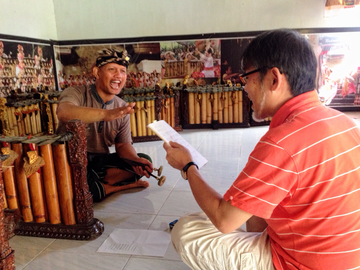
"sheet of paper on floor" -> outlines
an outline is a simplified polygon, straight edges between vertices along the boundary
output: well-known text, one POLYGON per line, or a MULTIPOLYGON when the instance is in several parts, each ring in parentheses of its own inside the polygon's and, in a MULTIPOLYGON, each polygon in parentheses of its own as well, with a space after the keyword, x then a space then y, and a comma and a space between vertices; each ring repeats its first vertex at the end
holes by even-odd
POLYGON ((169 232, 149 230, 115 229, 98 249, 97 252, 110 253, 114 253, 132 255, 138 255, 151 256, 162 257, 164 256, 170 242, 171 237, 169 232))

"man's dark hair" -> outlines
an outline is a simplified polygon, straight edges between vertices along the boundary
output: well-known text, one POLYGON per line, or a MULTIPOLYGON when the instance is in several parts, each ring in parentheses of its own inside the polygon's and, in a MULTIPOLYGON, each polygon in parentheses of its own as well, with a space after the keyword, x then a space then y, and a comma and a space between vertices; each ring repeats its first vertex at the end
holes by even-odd
POLYGON ((316 88, 317 62, 314 52, 309 42, 298 32, 286 29, 280 29, 262 33, 253 40, 246 49, 242 57, 242 66, 243 70, 251 68, 265 68, 261 73, 262 79, 268 68, 276 67, 285 74, 293 95, 294 96, 310 91, 316 88))

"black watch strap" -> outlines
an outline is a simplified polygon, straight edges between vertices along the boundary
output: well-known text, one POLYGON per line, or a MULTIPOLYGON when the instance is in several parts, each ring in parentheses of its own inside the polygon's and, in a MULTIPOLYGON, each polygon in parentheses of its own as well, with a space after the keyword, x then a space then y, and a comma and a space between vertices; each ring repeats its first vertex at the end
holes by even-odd
POLYGON ((190 166, 194 165, 198 168, 196 169, 199 169, 197 165, 197 164, 192 161, 190 162, 184 166, 185 167, 181 170, 186 173, 190 166))

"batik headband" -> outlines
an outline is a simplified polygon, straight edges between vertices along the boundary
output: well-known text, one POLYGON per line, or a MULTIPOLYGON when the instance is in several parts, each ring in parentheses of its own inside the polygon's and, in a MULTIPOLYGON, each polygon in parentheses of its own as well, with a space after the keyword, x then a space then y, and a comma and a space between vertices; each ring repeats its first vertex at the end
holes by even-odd
POLYGON ((99 55, 96 60, 96 66, 99 67, 103 66, 110 63, 114 63, 127 67, 130 63, 130 56, 128 55, 126 50, 122 51, 121 52, 113 49, 104 49, 100 51, 99 50, 99 55))

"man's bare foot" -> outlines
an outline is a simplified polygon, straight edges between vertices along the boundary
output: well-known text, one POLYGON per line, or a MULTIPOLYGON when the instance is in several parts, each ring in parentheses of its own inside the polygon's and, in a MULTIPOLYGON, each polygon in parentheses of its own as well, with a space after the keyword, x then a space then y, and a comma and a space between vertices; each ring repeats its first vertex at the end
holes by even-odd
POLYGON ((132 184, 136 185, 133 187, 141 187, 146 188, 150 186, 148 185, 150 185, 148 181, 145 181, 140 179, 134 183, 132 184))
POLYGON ((113 186, 104 184, 105 191, 107 195, 109 194, 123 190, 125 190, 135 188, 146 188, 150 185, 148 181, 139 180, 134 183, 129 184, 121 186, 113 186))

